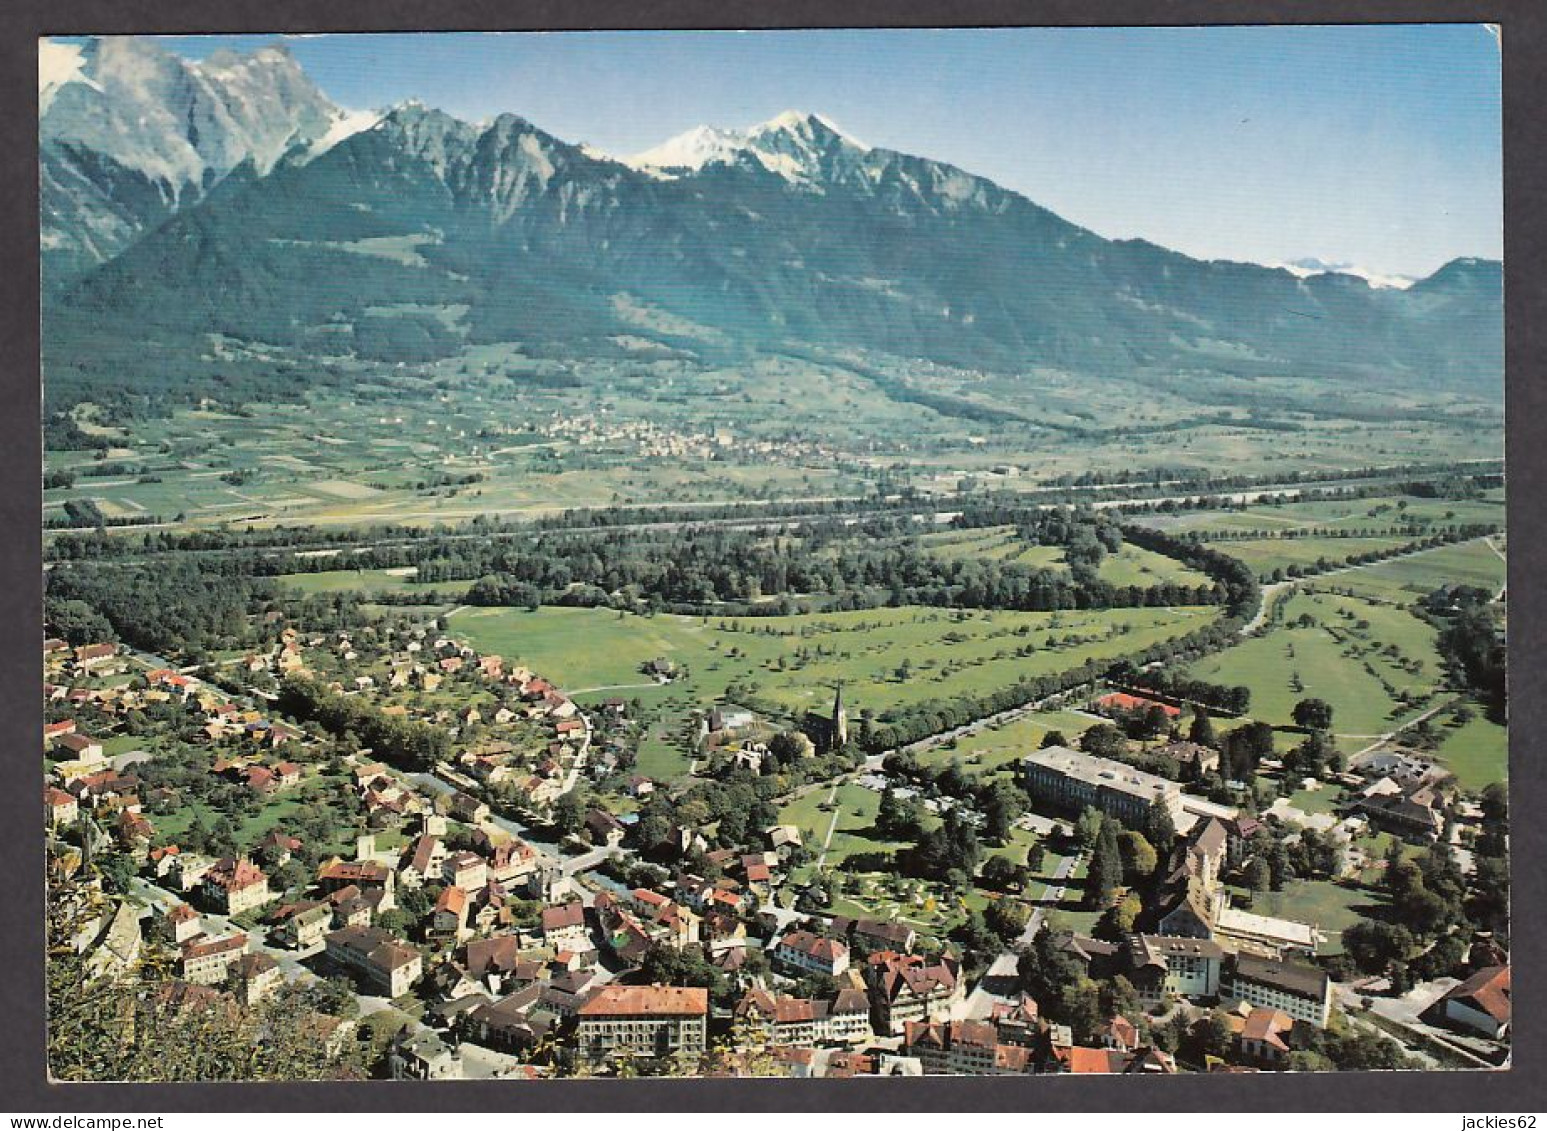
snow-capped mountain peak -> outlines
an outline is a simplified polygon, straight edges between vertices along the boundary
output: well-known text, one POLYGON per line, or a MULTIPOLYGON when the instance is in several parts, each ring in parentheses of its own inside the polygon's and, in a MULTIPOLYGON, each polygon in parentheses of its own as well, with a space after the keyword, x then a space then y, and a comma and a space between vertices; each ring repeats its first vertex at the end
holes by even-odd
POLYGON ((1372 288, 1406 290, 1414 284, 1415 277, 1381 272, 1361 267, 1349 262, 1329 262, 1311 257, 1267 265, 1285 270, 1299 278, 1328 274, 1348 275, 1362 279, 1372 288))
POLYGON ((741 130, 703 125, 694 127, 653 148, 622 160, 625 165, 664 179, 699 171, 710 165, 750 159, 767 170, 795 183, 815 180, 824 158, 835 151, 860 156, 870 149, 823 116, 790 109, 765 122, 741 130))
POLYGON ((39 130, 44 246, 79 269, 112 257, 130 242, 243 167, 264 176, 282 160, 300 154, 303 161, 319 140, 332 134, 334 141, 360 122, 328 100, 282 46, 272 45, 248 54, 217 52, 201 62, 184 58, 145 38, 113 36, 73 41, 39 40, 39 130))
POLYGON ((377 110, 348 110, 340 108, 332 123, 324 133, 313 141, 306 151, 305 158, 310 159, 319 156, 343 141, 356 134, 371 129, 382 120, 385 112, 377 110))
POLYGON ((623 163, 637 169, 646 170, 697 171, 712 162, 732 160, 747 148, 747 134, 741 131, 702 125, 692 128, 650 149, 623 159, 623 163))
POLYGON ((38 60, 39 106, 40 114, 45 113, 59 90, 71 83, 81 83, 100 93, 102 87, 85 73, 86 58, 82 48, 77 44, 44 39, 39 41, 38 60))
POLYGON ((797 110, 786 110, 768 121, 746 131, 749 138, 755 142, 759 139, 778 134, 790 135, 811 144, 830 145, 836 142, 863 151, 868 151, 869 147, 845 131, 833 121, 820 114, 797 110))

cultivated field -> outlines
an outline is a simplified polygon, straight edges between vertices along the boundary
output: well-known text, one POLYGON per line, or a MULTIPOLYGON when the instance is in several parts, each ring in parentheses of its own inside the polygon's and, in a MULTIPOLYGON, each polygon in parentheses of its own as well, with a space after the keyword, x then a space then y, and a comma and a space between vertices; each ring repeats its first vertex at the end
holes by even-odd
POLYGON ((573 690, 651 687, 642 666, 659 656, 687 668, 680 685, 693 688, 706 705, 736 687, 791 713, 829 705, 833 687, 841 682, 852 710, 882 711, 928 699, 983 692, 1012 684, 1019 679, 1075 667, 1090 659, 1116 657, 1204 626, 1218 613, 1213 607, 1026 613, 905 607, 783 617, 729 618, 664 615, 646 617, 603 610, 544 608, 537 611, 467 608, 455 613, 452 627, 478 647, 526 663, 573 690))
POLYGON ((1281 626, 1204 660, 1189 669, 1193 677, 1251 688, 1250 716, 1279 726, 1291 725, 1293 705, 1303 698, 1318 697, 1333 705, 1335 734, 1376 737, 1416 714, 1432 693, 1441 675, 1433 628, 1405 610, 1330 594, 1295 593, 1283 602, 1281 626), (1409 697, 1405 707, 1394 699, 1394 693, 1409 697))
POLYGON ((1505 583, 1505 560, 1486 540, 1480 540, 1436 548, 1391 561, 1371 565, 1311 582, 1311 587, 1334 589, 1377 600, 1408 604, 1445 585, 1466 584, 1497 592, 1505 583))

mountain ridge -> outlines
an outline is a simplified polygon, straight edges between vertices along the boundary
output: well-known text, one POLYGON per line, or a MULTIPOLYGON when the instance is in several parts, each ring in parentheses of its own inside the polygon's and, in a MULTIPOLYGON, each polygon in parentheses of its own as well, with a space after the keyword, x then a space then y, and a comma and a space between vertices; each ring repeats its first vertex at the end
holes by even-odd
POLYGON ((228 169, 234 184, 171 213, 114 257, 68 284, 49 312, 54 326, 95 317, 391 360, 446 356, 468 344, 504 341, 574 343, 641 331, 638 309, 660 309, 750 349, 789 345, 866 349, 954 365, 1010 370, 1042 365, 1089 373, 1192 367, 1251 375, 1279 373, 1430 384, 1459 379, 1494 383, 1502 371, 1501 264, 1477 259, 1448 265, 1406 290, 1372 287, 1361 277, 1196 259, 1142 240, 1107 240, 1058 216, 1019 193, 945 163, 856 142, 817 115, 788 113, 733 136, 705 135, 697 168, 616 159, 560 139, 514 113, 475 125, 415 102, 394 108, 324 150, 228 169))

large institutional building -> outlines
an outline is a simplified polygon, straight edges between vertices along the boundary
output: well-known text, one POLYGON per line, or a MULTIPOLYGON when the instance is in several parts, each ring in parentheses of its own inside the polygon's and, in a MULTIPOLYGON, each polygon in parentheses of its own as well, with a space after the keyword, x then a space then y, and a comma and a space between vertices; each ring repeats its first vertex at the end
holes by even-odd
POLYGON ((1032 795, 1073 810, 1095 807, 1125 822, 1141 821, 1156 801, 1164 806, 1175 823, 1184 824, 1180 784, 1115 761, 1056 745, 1036 751, 1023 761, 1027 788, 1032 795))
POLYGON ((594 1063, 618 1052, 654 1058, 678 1055, 697 1056, 705 1050, 709 992, 704 988, 651 985, 625 986, 609 984, 584 1003, 577 1012, 579 1044, 583 1055, 594 1063))

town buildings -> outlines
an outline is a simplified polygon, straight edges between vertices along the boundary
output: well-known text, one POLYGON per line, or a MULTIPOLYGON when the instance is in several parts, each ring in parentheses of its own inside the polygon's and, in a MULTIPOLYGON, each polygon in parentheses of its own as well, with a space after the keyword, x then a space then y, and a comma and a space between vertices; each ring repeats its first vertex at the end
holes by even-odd
POLYGON ((577 1042, 580 1055, 594 1063, 622 1054, 656 1058, 677 1056, 694 1057, 704 1053, 707 1038, 708 990, 697 987, 607 985, 590 997, 577 1011, 577 1042))
POLYGON ((388 997, 397 997, 407 992, 422 975, 423 963, 420 953, 385 930, 373 927, 346 927, 326 935, 326 955, 336 964, 360 977, 368 986, 388 997))
POLYGON ((1028 755, 1023 763, 1026 786, 1031 795, 1060 807, 1077 811, 1092 806, 1130 824, 1145 820, 1153 805, 1162 808, 1176 825, 1182 824, 1182 792, 1179 784, 1115 761, 1059 746, 1050 746, 1028 755))

